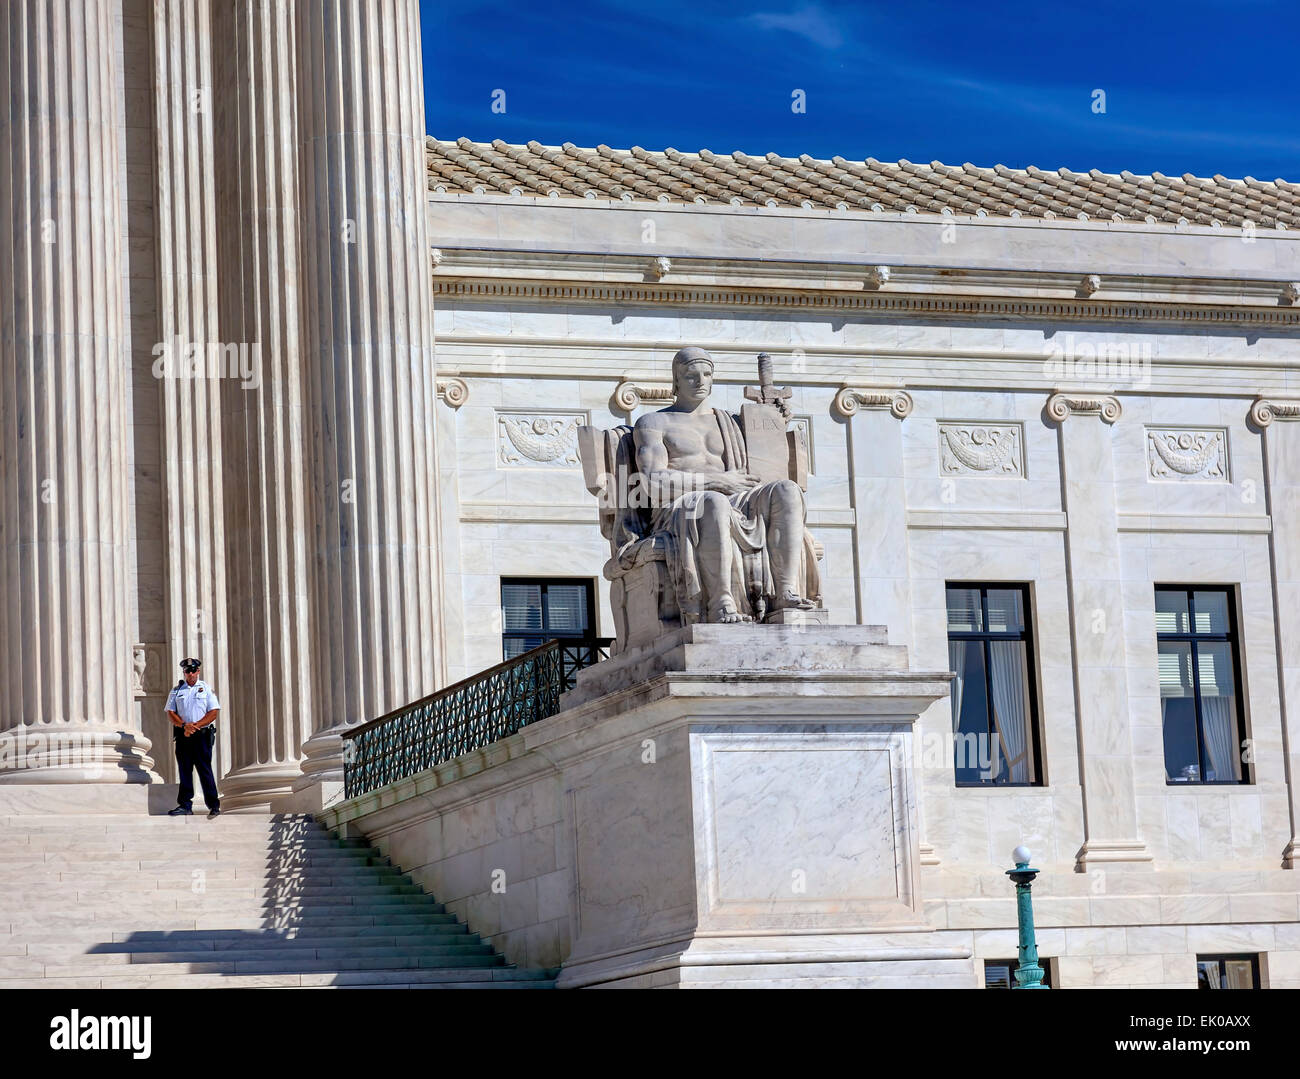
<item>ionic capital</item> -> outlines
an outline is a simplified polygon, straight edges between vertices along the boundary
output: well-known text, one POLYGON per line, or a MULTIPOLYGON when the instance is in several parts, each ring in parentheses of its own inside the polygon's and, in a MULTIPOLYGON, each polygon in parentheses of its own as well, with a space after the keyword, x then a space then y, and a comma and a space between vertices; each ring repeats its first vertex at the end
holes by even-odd
POLYGON ((1300 419, 1300 399, 1268 398, 1261 396, 1254 401, 1249 411, 1249 419, 1258 428, 1266 428, 1275 420, 1287 421, 1300 419))
POLYGON ((1046 406, 1047 416, 1059 424, 1072 414, 1097 414, 1106 424, 1115 424, 1122 414, 1122 405, 1115 395, 1101 395, 1081 393, 1058 392, 1051 395, 1046 406))
POLYGON ((462 378, 452 376, 445 378, 438 379, 436 383, 437 396, 450 407, 456 409, 464 405, 468 397, 468 385, 462 378))
POLYGON ((623 412, 631 412, 642 404, 653 401, 672 401, 674 397, 673 388, 668 385, 647 385, 624 380, 615 388, 613 400, 623 412))
POLYGON ((845 385, 837 392, 832 405, 833 412, 845 418, 850 418, 861 409, 887 409, 898 419, 904 419, 912 412, 914 405, 913 399, 905 390, 879 387, 854 387, 845 385))

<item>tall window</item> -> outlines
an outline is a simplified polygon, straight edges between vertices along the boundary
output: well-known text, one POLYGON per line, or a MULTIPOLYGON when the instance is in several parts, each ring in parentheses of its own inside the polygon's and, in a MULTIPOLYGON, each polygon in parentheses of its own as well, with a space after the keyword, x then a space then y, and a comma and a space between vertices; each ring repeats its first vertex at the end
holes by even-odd
POLYGON ((1028 589, 1027 585, 950 583, 947 587, 948 630, 950 665, 956 676, 951 684, 955 773, 957 785, 1035 785, 1041 782, 1035 695, 1032 690, 1032 635, 1027 619, 1028 589))
POLYGON ((1167 783, 1234 783, 1249 782, 1242 760, 1241 696, 1236 661, 1236 621, 1232 590, 1228 588, 1160 586, 1155 595, 1159 680, 1167 783))
POLYGON ((1255 954, 1236 955, 1197 955, 1198 989, 1260 989, 1259 955, 1255 954))
POLYGON ((554 638, 582 641, 595 639, 594 597, 592 582, 580 579, 532 579, 506 578, 501 581, 501 597, 503 617, 503 659, 511 659, 554 638))

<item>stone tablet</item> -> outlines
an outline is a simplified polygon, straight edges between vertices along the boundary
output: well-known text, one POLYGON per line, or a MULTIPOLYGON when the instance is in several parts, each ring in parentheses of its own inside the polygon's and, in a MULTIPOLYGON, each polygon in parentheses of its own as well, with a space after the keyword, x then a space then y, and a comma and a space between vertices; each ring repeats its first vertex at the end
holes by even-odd
POLYGON ((787 420, 774 406, 747 401, 741 408, 740 424, 744 436, 748 460, 748 471, 762 482, 767 482, 790 479, 790 446, 786 433, 787 420))

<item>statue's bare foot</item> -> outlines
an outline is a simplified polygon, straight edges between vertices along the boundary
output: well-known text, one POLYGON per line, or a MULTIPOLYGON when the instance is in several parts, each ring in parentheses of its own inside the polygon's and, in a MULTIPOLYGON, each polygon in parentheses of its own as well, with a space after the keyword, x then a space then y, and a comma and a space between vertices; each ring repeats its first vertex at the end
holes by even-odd
POLYGON ((789 609, 796 610, 813 610, 817 608, 817 604, 813 601, 802 597, 792 591, 788 590, 779 594, 775 599, 772 605, 774 611, 789 609))
POLYGON ((726 596, 713 605, 712 622, 727 624, 744 622, 748 620, 737 610, 733 598, 726 596))

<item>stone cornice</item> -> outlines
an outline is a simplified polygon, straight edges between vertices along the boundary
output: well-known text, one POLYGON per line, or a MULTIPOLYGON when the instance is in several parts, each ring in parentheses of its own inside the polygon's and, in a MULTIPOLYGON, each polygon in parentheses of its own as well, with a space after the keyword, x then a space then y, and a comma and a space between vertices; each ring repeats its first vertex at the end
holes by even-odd
POLYGON ((1249 411, 1249 419, 1258 428, 1267 428, 1274 420, 1289 421, 1300 420, 1300 398, 1261 397, 1255 400, 1249 411))
POLYGON ((1072 414, 1097 415, 1106 423, 1113 424, 1118 421, 1122 413, 1122 405, 1115 395, 1094 394, 1081 392, 1058 392, 1049 397, 1046 407, 1048 417, 1059 424, 1072 414))
POLYGON ((468 397, 468 384, 462 379, 453 375, 437 379, 436 388, 438 398, 442 400, 450 407, 457 409, 464 405, 468 397))
POLYGON ((1082 299, 926 294, 882 291, 853 291, 835 288, 785 288, 655 283, 601 283, 444 276, 442 269, 430 283, 434 296, 480 300, 646 305, 681 304, 698 307, 830 310, 923 317, 988 317, 1021 320, 1112 322, 1137 321, 1221 326, 1228 325, 1300 327, 1300 307, 1280 306, 1178 303, 1119 299, 1082 299))
POLYGON ((887 409, 900 420, 906 418, 913 410, 913 399, 905 390, 885 387, 856 387, 845 385, 837 393, 833 401, 832 409, 835 414, 848 419, 862 409, 887 409))

